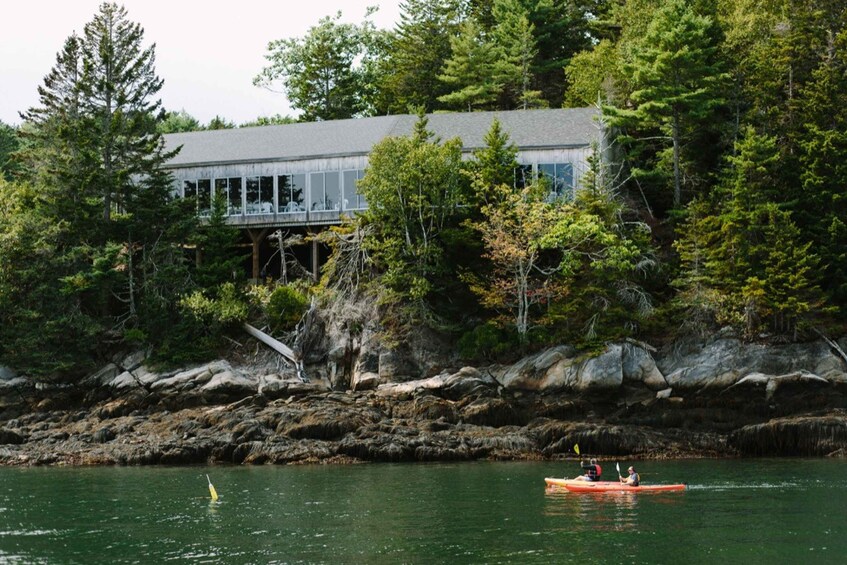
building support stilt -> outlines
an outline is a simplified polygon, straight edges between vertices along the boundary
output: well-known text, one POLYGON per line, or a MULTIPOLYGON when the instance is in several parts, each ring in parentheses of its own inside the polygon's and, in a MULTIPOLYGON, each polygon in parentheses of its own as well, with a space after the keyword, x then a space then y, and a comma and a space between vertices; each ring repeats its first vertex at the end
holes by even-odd
POLYGON ((260 245, 267 235, 271 228, 264 228, 259 230, 249 229, 247 231, 252 243, 252 279, 257 281, 260 277, 260 245))

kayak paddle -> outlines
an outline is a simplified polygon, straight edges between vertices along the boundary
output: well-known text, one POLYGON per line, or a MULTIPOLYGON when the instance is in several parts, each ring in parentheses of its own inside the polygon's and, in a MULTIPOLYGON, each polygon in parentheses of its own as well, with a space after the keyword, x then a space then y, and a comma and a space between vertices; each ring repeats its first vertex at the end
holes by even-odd
POLYGON ((218 500, 218 496, 214 486, 212 484, 209 478, 208 473, 206 476, 207 478, 209 490, 213 501, 217 501, 218 500))
POLYGON ((622 481, 623 478, 621 474, 620 473, 620 469, 619 464, 620 463, 616 462, 616 469, 619 475, 619 477, 622 481))
POLYGON ((575 444, 574 446, 574 450, 577 455, 580 455, 580 452, 578 444, 575 444))

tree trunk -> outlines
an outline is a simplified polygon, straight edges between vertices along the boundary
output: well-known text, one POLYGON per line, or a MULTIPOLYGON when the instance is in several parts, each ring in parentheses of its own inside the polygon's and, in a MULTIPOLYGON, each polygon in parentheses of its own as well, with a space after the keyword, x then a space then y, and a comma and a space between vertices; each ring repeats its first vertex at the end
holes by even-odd
POLYGON ((675 116, 673 122, 673 131, 672 135, 673 147, 673 163, 674 185, 673 204, 674 208, 679 208, 681 202, 680 155, 680 143, 679 120, 677 116, 675 116))

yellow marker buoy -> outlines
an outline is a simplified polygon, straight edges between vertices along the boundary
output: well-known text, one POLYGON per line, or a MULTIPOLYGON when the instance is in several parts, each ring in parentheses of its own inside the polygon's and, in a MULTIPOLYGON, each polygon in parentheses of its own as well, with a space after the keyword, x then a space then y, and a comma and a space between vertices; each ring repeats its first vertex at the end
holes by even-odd
POLYGON ((206 476, 207 478, 209 490, 213 501, 217 501, 218 499, 218 495, 207 474, 206 476))

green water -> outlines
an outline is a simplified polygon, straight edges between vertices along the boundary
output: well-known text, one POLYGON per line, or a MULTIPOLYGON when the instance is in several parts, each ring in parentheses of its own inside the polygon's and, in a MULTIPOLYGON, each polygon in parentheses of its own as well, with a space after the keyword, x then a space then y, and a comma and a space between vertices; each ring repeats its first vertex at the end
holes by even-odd
MULTIPOLYGON (((688 482, 689 490, 680 493, 579 495, 545 488, 543 477, 577 474, 578 466, 573 462, 264 467, 71 468, 0 468, 0 563, 452 563, 843 563, 847 558, 847 460, 769 460, 641 462, 638 467, 644 481, 658 483, 688 482), (210 502, 205 473, 209 474, 221 499, 210 502)), ((606 461, 606 475, 614 475, 614 463, 606 461)))

